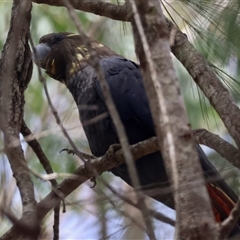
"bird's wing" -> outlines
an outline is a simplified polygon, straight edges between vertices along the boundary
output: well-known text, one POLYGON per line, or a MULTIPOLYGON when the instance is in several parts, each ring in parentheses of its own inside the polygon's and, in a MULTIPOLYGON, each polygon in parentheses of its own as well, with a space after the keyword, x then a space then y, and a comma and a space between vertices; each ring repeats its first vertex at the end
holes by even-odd
MULTIPOLYGON (((122 119, 128 119, 134 117, 143 123, 148 130, 154 132, 154 128, 150 110, 145 90, 143 85, 142 78, 139 68, 137 64, 124 58, 115 56, 103 59, 99 62, 104 70, 106 79, 110 88, 111 94, 114 102, 121 118, 122 119)), ((104 101, 99 81, 95 81, 95 85, 98 93, 104 101)))

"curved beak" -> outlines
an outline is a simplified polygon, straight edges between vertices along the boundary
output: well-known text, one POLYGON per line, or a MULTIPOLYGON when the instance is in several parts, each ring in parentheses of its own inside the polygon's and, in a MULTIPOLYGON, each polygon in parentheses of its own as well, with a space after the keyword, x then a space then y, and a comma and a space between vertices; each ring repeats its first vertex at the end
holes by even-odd
POLYGON ((46 64, 46 61, 45 61, 48 54, 51 50, 51 49, 47 44, 43 43, 40 44, 35 47, 34 46, 34 51, 32 53, 33 59, 35 63, 39 66, 43 68, 45 68, 46 64))

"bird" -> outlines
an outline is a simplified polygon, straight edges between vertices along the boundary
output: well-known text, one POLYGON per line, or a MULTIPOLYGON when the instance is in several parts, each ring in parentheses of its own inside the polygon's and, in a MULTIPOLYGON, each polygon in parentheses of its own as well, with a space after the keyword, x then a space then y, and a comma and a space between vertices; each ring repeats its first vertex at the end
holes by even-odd
MULTIPOLYGON (((80 120, 87 138, 92 154, 97 157, 103 156, 112 144, 118 144, 119 141, 115 127, 109 113, 105 118, 95 121, 91 124, 83 124, 101 115, 108 112, 96 72, 90 61, 90 54, 81 35, 74 33, 62 32, 64 33, 53 33, 47 34, 41 37, 38 45, 34 47, 34 60, 37 65, 45 70, 48 75, 66 86, 72 95, 78 108, 80 120)), ((96 52, 99 58, 99 63, 104 73, 115 105, 125 129, 128 140, 130 144, 134 144, 152 137, 156 136, 152 117, 147 96, 144 87, 141 73, 139 65, 132 61, 125 58, 99 42, 89 37, 87 37, 92 49, 96 52)), ((160 151, 139 158, 135 163, 140 182, 142 189, 154 199, 173 209, 174 205, 173 194, 170 187, 170 182, 165 169, 162 155, 160 151)), ((226 183, 209 160, 199 145, 196 144, 199 160, 204 174, 206 185, 211 202, 214 215, 217 222, 222 222, 228 217, 238 198, 234 192, 226 183)), ((131 182, 127 168, 125 163, 110 170, 115 176, 119 177, 131 186, 131 182)), ((240 219, 231 234, 235 234, 240 233, 240 219)))

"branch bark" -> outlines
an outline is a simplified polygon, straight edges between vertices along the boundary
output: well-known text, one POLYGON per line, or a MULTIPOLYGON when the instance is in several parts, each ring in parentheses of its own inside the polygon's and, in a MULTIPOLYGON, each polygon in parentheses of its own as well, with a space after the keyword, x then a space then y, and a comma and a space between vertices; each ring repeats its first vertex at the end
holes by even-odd
POLYGON ((239 169, 240 169, 240 155, 239 150, 229 143, 217 135, 210 132, 205 129, 195 129, 197 130, 193 130, 193 135, 195 139, 195 140, 198 144, 202 144, 211 148, 221 155, 224 158, 228 160, 231 164, 239 169))
POLYGON ((206 235, 211 239, 218 239, 217 231, 209 199, 205 185, 203 174, 199 174, 197 180, 194 175, 188 173, 202 173, 202 171, 191 135, 191 131, 176 77, 170 54, 169 37, 164 15, 163 15, 159 1, 151 0, 142 2, 129 0, 133 13, 133 18, 132 22, 137 55, 139 56, 145 87, 148 97, 157 135, 161 147, 165 165, 168 174, 173 181, 175 205, 177 212, 176 230, 175 239, 185 238, 190 239, 204 239, 206 235))
POLYGON ((23 150, 20 144, 14 144, 16 141, 20 143, 19 134, 23 116, 24 96, 23 94, 31 78, 32 70, 31 52, 28 43, 28 39, 31 16, 31 11, 32 5, 31 1, 14 0, 13 3, 10 27, 5 45, 4 46, 0 63, 0 127, 3 133, 4 137, 5 152, 10 163, 12 171, 19 189, 22 202, 22 209, 23 223, 29 231, 18 229, 25 237, 25 239, 37 238, 40 229, 37 220, 37 215, 36 202, 34 196, 34 190, 29 171, 24 157, 23 150))
POLYGON ((221 233, 221 239, 226 239, 229 235, 235 226, 238 221, 240 217, 240 198, 239 198, 234 207, 231 211, 229 215, 221 224, 220 235, 221 233))
MULTIPOLYGON (((195 82, 202 91, 216 111, 219 115, 230 134, 237 144, 238 148, 240 148, 240 111, 238 107, 234 102, 228 91, 221 82, 213 71, 208 65, 205 59, 197 52, 193 46, 188 40, 186 36, 178 29, 175 34, 175 42, 171 49, 173 53, 183 65, 187 70, 192 77, 195 82)), ((169 21, 168 26, 170 30, 174 25, 169 21)))
MULTIPOLYGON (((72 1, 72 4, 74 8, 82 11, 93 13, 97 15, 104 16, 115 20, 124 21, 129 21, 128 9, 127 9, 126 5, 121 6, 113 4, 107 2, 97 1, 82 0, 78 0, 76 1, 72 1)), ((59 1, 53 0, 33 0, 33 2, 40 4, 46 4, 48 5, 61 7, 65 6, 65 4, 64 0, 57 0, 59 1)))

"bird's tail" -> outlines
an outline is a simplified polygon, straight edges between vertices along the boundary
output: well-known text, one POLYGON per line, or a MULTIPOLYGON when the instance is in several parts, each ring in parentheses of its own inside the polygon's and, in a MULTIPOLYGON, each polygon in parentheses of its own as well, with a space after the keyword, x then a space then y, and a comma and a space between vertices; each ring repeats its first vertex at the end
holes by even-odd
MULTIPOLYGON (((223 190, 211 183, 208 183, 207 186, 208 193, 209 193, 212 204, 212 208, 214 213, 215 219, 217 222, 221 222, 225 220, 229 215, 235 204, 235 203, 223 190)), ((231 235, 230 236, 238 234, 240 234, 240 219, 238 222, 231 233, 231 235)))

